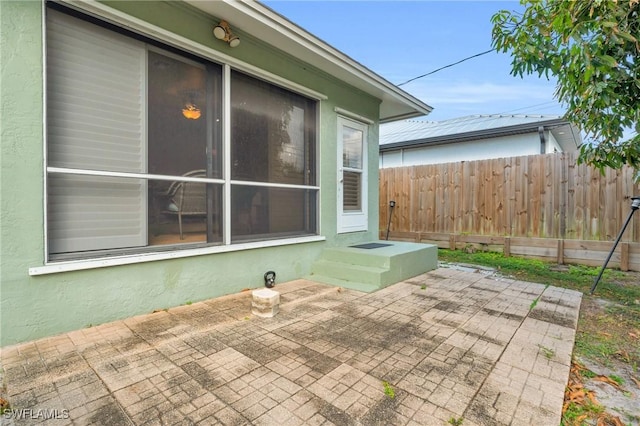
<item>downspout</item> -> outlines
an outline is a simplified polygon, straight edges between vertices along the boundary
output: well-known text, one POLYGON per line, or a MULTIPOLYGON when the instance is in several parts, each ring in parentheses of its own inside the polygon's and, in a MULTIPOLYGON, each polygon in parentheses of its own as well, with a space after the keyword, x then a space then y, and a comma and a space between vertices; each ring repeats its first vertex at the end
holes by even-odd
POLYGON ((538 128, 538 132, 540 140, 540 154, 545 154, 546 152, 546 141, 544 133, 544 128, 543 126, 539 126, 538 128))

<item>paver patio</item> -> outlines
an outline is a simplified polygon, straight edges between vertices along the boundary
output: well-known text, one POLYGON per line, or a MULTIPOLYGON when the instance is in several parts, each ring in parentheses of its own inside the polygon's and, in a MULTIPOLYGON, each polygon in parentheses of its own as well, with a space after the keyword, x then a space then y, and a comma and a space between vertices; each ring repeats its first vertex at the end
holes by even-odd
POLYGON ((449 420, 463 418, 463 425, 559 425, 581 298, 580 292, 456 270, 442 268, 369 294, 299 280, 275 286, 281 294, 281 312, 274 318, 252 317, 250 291, 123 320, 5 348, 0 353, 7 397, 14 411, 4 416, 1 424, 87 424, 110 425, 200 424, 313 425, 319 424, 446 425, 449 420))

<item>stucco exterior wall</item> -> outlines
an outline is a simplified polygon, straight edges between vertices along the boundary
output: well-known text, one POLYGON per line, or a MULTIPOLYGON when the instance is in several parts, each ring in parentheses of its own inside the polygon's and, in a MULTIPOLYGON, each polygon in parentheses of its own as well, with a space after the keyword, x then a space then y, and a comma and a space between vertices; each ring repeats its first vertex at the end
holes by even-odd
MULTIPOLYGON (((540 139, 538 133, 531 133, 474 141, 451 143, 426 147, 414 148, 382 152, 379 161, 380 168, 384 168, 455 162, 481 160, 494 158, 540 154, 540 139)), ((552 145, 547 142, 547 146, 552 145)))
POLYGON ((36 1, 0 1, 1 60, 0 101, 1 135, 0 232, 0 346, 42 337, 151 311, 263 286, 263 273, 268 270, 276 270, 278 283, 306 276, 324 247, 346 245, 378 238, 378 123, 370 125, 368 145, 369 165, 368 208, 369 231, 340 235, 336 234, 337 202, 337 121, 336 106, 375 120, 378 116, 379 100, 349 86, 246 34, 241 34, 242 46, 233 50, 211 36, 212 23, 217 20, 182 4, 171 2, 112 2, 112 6, 199 43, 218 49, 263 69, 326 95, 328 99, 320 102, 318 132, 320 201, 319 205, 320 233, 327 241, 248 250, 36 276, 29 276, 28 268, 45 265, 44 180, 43 3, 36 1))

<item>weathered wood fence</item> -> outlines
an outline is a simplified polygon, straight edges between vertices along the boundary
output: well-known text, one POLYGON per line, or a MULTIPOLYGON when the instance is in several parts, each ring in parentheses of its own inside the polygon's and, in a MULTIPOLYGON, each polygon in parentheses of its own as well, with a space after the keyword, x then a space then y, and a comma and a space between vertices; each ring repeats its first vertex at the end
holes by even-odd
MULTIPOLYGON (((380 235, 385 238, 390 213, 389 200, 397 201, 391 217, 390 239, 436 242, 440 247, 459 248, 470 246, 492 250, 502 250, 507 254, 516 254, 556 260, 560 263, 576 263, 601 265, 630 212, 631 196, 640 196, 640 185, 633 184, 633 169, 609 170, 603 175, 593 167, 576 164, 577 153, 559 153, 466 162, 380 169, 380 235)), ((625 270, 640 270, 640 213, 636 213, 609 264, 625 270)))

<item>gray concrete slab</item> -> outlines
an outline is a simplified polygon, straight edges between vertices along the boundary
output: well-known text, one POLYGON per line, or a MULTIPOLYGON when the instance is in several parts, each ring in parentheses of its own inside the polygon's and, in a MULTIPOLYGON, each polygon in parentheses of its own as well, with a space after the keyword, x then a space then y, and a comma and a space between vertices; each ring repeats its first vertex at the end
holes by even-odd
POLYGON ((13 409, 1 417, 0 424, 107 425, 150 425, 161 424, 350 425, 447 425, 462 418, 462 425, 559 425, 581 298, 579 292, 474 273, 441 268, 368 294, 303 280, 277 285, 274 289, 281 293, 280 312, 273 318, 261 318, 251 315, 251 292, 209 300, 4 348, 0 352, 5 397, 13 409))

